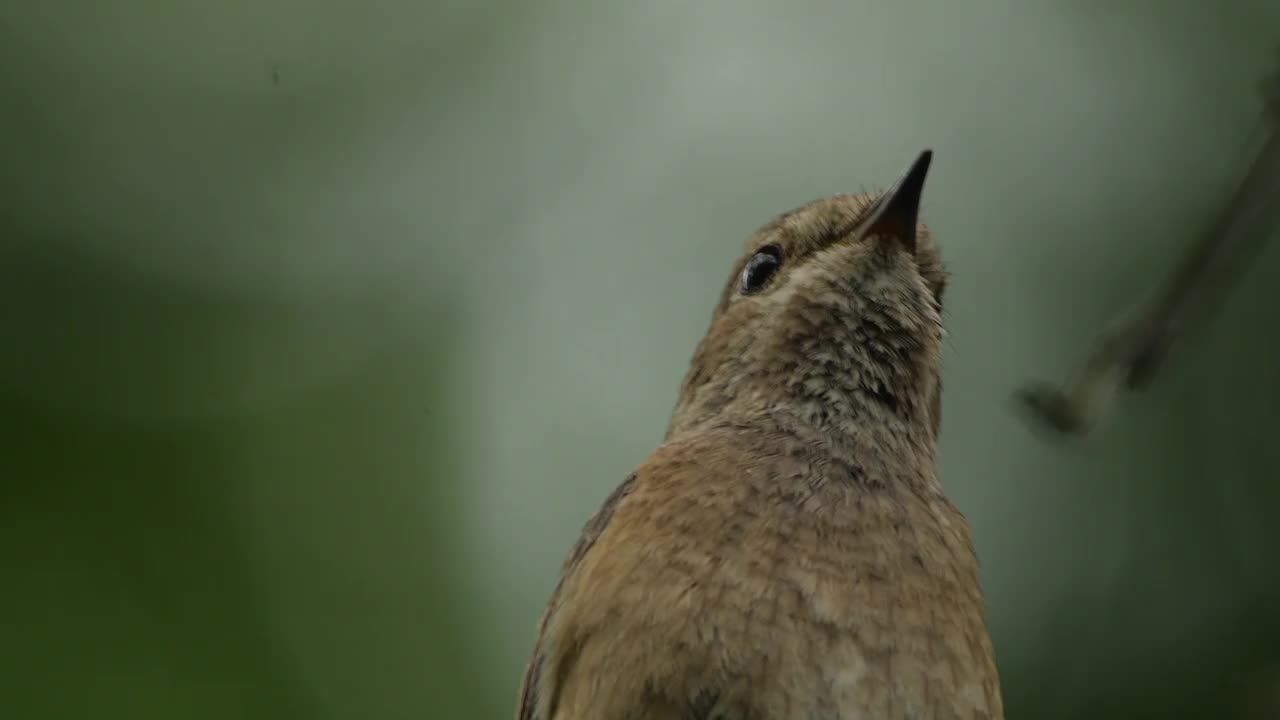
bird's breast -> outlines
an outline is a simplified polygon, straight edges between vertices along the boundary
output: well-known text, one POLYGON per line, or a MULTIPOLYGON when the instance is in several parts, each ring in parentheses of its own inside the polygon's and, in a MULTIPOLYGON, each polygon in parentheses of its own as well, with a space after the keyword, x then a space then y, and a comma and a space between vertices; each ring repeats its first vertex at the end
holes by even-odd
POLYGON ((573 615, 582 661, 599 668, 617 692, 639 698, 656 692, 677 703, 694 698, 715 698, 715 706, 742 718, 808 718, 858 710, 881 717, 920 716, 932 698, 953 698, 978 718, 991 711, 995 674, 967 523, 944 499, 882 488, 876 491, 841 488, 823 503, 756 479, 772 475, 758 467, 737 482, 639 483, 583 566, 575 591, 580 608, 573 615))

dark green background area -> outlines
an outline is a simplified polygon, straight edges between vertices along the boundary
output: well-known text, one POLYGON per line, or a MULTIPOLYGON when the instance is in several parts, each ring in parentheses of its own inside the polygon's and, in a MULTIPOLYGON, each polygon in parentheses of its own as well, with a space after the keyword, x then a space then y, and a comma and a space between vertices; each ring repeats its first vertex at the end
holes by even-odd
POLYGON ((1257 81, 1280 60, 1280 3, 1236 2, 710 3, 159 3, 27 3, 0 18, 0 646, 0 712, 4 717, 509 718, 536 620, 564 555, 588 514, 659 440, 681 375, 743 236, 773 214, 823 194, 886 185, 923 146, 937 151, 923 209, 955 277, 949 294, 942 474, 977 538, 1010 717, 1280 717, 1280 465, 1276 315, 1280 244, 1263 251, 1210 326, 1184 346, 1151 392, 1127 399, 1098 434, 1080 442, 1047 442, 1011 411, 1009 395, 1026 378, 1064 378, 1103 325, 1145 298, 1228 192, 1258 122, 1257 81))

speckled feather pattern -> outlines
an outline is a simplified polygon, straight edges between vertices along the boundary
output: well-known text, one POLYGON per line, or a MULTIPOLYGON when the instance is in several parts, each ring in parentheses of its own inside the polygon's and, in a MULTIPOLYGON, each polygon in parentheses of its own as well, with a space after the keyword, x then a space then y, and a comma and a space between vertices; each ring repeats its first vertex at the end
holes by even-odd
POLYGON ((663 444, 612 493, 572 550, 543 617, 521 693, 516 720, 852 720, 856 718, 1003 718, 999 687, 968 523, 944 496, 936 472, 942 295, 947 279, 928 230, 921 225, 915 255, 854 231, 874 196, 842 195, 817 201, 776 218, 750 238, 692 361, 663 444), (781 247, 785 263, 766 291, 749 297, 736 292, 741 267, 765 243, 781 247))

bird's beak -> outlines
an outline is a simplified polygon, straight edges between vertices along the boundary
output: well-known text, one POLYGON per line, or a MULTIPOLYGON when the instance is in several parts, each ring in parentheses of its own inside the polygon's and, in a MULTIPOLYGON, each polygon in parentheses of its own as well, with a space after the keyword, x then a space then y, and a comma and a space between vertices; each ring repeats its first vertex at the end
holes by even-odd
POLYGON ((873 236, 898 243, 910 253, 915 254, 919 207, 925 180, 932 158, 932 150, 925 149, 917 158, 906 172, 874 203, 861 231, 863 237, 873 236))

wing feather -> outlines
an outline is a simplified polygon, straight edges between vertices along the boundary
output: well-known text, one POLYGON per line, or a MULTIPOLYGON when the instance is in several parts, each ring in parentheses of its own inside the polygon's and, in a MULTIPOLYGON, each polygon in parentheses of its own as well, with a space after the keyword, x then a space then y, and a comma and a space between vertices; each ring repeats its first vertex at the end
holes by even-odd
POLYGON ((562 572, 550 599, 539 621, 536 641, 522 681, 515 720, 551 720, 538 715, 540 698, 545 694, 554 694, 556 688, 548 686, 552 679, 543 680, 544 668, 552 658, 546 657, 544 642, 546 629, 559 609, 561 592, 567 579, 574 575, 583 558, 590 550, 608 525, 615 510, 631 491, 637 476, 633 472, 609 495, 600 508, 586 523, 580 536, 572 548, 562 567, 562 572))

